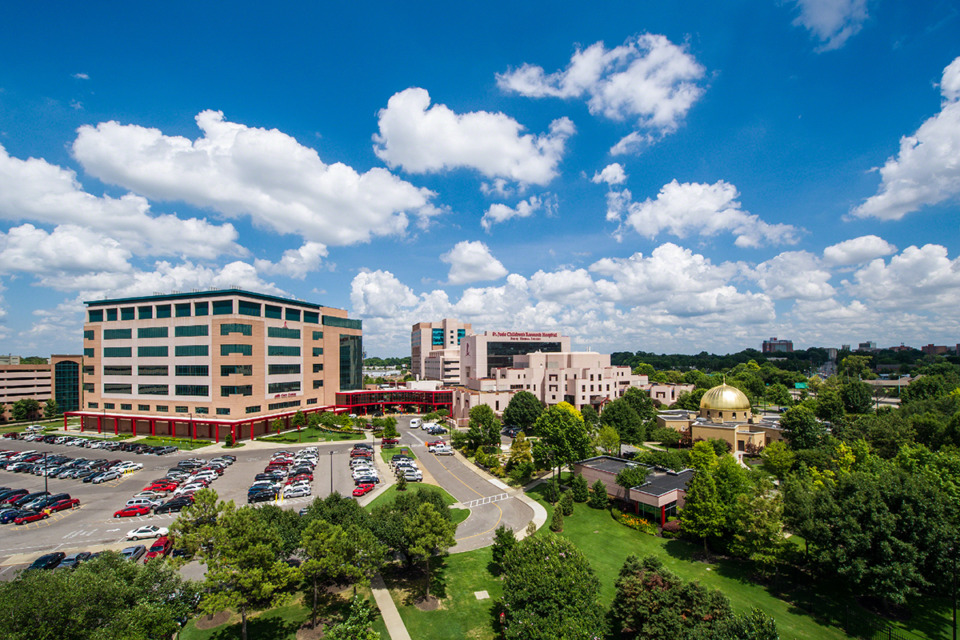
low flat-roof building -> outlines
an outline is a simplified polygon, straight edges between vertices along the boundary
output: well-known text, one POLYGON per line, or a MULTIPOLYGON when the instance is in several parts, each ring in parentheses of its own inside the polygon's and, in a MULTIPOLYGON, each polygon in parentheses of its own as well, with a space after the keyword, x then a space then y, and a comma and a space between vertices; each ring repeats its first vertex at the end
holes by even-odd
POLYGON ((12 407, 18 400, 29 399, 36 400, 41 406, 41 413, 44 404, 51 399, 55 400, 59 412, 74 411, 80 407, 81 397, 81 369, 83 358, 79 355, 51 355, 48 364, 8 364, 0 365, 0 402, 3 406, 3 419, 8 420, 12 418, 12 407))
POLYGON ((608 495, 633 506, 635 512, 663 525, 669 517, 676 517, 677 509, 683 507, 687 486, 696 471, 689 469, 675 471, 658 467, 654 467, 611 456, 600 456, 576 462, 572 465, 574 472, 582 475, 591 487, 599 479, 607 488, 608 495), (625 488, 616 483, 616 477, 624 468, 643 466, 650 470, 645 483, 637 487, 625 488))

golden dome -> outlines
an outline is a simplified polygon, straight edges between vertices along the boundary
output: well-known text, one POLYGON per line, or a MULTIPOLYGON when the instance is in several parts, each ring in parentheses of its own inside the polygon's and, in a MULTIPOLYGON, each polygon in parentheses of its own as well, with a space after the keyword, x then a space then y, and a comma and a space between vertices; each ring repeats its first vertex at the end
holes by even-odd
POLYGON ((752 408, 750 402, 745 394, 740 390, 736 388, 725 384, 721 384, 708 390, 703 396, 700 403, 700 408, 710 410, 734 410, 738 411, 743 410, 749 411, 752 408))

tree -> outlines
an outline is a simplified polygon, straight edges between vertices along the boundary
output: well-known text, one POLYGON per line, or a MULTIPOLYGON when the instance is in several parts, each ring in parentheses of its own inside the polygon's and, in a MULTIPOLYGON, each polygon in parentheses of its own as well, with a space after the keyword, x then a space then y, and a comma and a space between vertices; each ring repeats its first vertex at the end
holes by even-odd
POLYGON ((585 503, 589 498, 589 488, 586 479, 579 473, 574 475, 570 482, 570 493, 575 501, 579 503, 585 503))
POLYGON ((56 400, 52 398, 47 400, 43 408, 43 414, 45 418, 54 418, 60 413, 56 400))
POLYGON ((609 502, 606 485, 599 478, 593 485, 591 489, 591 494, 587 504, 591 507, 598 509, 606 509, 609 502))
POLYGON ((564 516, 569 516, 573 514, 574 508, 574 502, 572 494, 568 491, 561 496, 558 504, 564 516))
POLYGON ((725 523, 725 512, 724 505, 720 503, 715 481, 709 472, 698 471, 689 482, 685 499, 685 506, 681 510, 679 516, 682 531, 686 534, 703 540, 705 554, 708 551, 707 539, 719 536, 723 531, 725 523))
POLYGON ((633 409, 643 422, 647 422, 654 419, 657 413, 655 404, 646 391, 636 387, 629 387, 622 397, 633 409))
POLYGON ((511 467, 526 464, 532 464, 533 458, 530 441, 526 437, 524 433, 520 431, 515 438, 511 446, 508 460, 511 467))
POLYGON ((500 525, 495 531, 494 541, 492 547, 493 562, 502 568, 503 561, 507 553, 517 545, 517 540, 513 530, 505 525, 500 525))
POLYGON ((920 400, 926 400, 939 398, 948 395, 956 385, 951 385, 940 375, 926 375, 914 380, 907 386, 903 390, 900 395, 902 404, 908 404, 920 400))
POLYGON ((549 527, 551 532, 558 533, 563 531, 564 512, 562 506, 558 503, 554 506, 549 527))
POLYGON ((726 454, 720 457, 716 466, 712 473, 717 487, 718 498, 721 504, 727 509, 731 507, 739 496, 750 492, 751 486, 747 470, 742 467, 732 455, 726 454))
POLYGON ((816 417, 809 407, 803 405, 799 405, 786 411, 781 417, 780 425, 792 449, 809 449, 817 447, 825 441, 827 435, 825 427, 817 421, 816 417))
POLYGON ((416 541, 406 534, 406 524, 419 510, 424 503, 431 503, 437 513, 446 520, 450 521, 450 512, 439 492, 421 486, 415 491, 409 491, 398 494, 392 502, 377 507, 365 521, 380 541, 384 544, 405 556, 408 565, 412 565, 415 554, 412 549, 416 541))
POLYGON ((296 573, 280 556, 282 541, 279 534, 257 517, 252 507, 225 511, 217 522, 215 543, 212 549, 202 549, 201 556, 207 564, 204 585, 206 592, 200 604, 201 608, 210 615, 228 608, 236 609, 241 615, 241 640, 247 640, 247 614, 250 609, 277 606, 287 595, 286 589, 293 581, 296 573))
POLYGON ((281 542, 281 553, 287 557, 300 547, 303 521, 296 511, 285 509, 272 504, 266 504, 257 507, 254 511, 256 517, 262 521, 266 527, 273 529, 279 535, 281 542))
POLYGON ((710 443, 706 441, 701 441, 696 443, 690 451, 689 460, 690 467, 699 471, 711 471, 717 466, 718 458, 716 451, 710 443))
POLYGON ((178 621, 193 615, 193 600, 198 591, 191 582, 183 580, 169 563, 155 561, 146 564, 130 562, 115 552, 108 551, 70 571, 23 571, 14 579, 0 583, 0 636, 6 640, 167 640, 179 630, 178 621))
POLYGON ((297 411, 291 419, 291 425, 299 430, 301 428, 307 425, 307 418, 305 414, 301 410, 297 410, 297 411))
POLYGON ((412 514, 404 520, 404 533, 409 539, 414 541, 409 550, 414 557, 420 557, 424 559, 426 568, 426 599, 430 598, 430 583, 431 579, 430 562, 431 557, 436 554, 444 555, 455 542, 454 536, 456 527, 448 518, 442 517, 433 504, 423 503, 415 514, 412 514))
POLYGON ((334 584, 368 582, 384 563, 386 548, 379 543, 368 529, 352 524, 345 527, 316 518, 307 524, 302 534, 301 547, 304 558, 300 570, 312 587, 313 602, 312 611, 312 627, 316 627, 319 586, 326 583, 334 584))
POLYGON ((590 433, 592 434, 596 433, 601 423, 600 417, 596 410, 590 404, 582 406, 581 410, 581 414, 583 418, 585 425, 590 433))
POLYGON ((379 632, 373 630, 371 626, 376 619, 378 614, 375 607, 366 600, 355 595, 353 596, 348 614, 345 620, 326 629, 324 635, 325 640, 380 640, 381 636, 379 632))
POLYGON ((717 633, 713 636, 718 640, 736 639, 741 640, 780 640, 779 633, 774 619, 757 607, 749 612, 737 615, 724 621, 720 624, 717 633))
POLYGON ((782 558, 786 542, 783 531, 783 504, 779 494, 772 494, 764 490, 758 490, 748 494, 738 495, 731 507, 731 518, 733 537, 730 546, 731 552, 754 562, 763 576, 775 571, 782 558))
POLYGON ((536 422, 543 410, 543 406, 537 397, 530 392, 521 390, 514 394, 503 413, 503 424, 516 426, 526 433, 532 433, 530 430, 536 422))
POLYGON ((643 485, 646 481, 651 469, 641 464, 636 466, 628 466, 620 471, 616 477, 616 484, 628 490, 633 487, 637 487, 643 485))
POLYGON ((37 400, 30 398, 24 398, 13 403, 12 408, 12 416, 14 421, 25 421, 33 419, 39 414, 40 406, 37 400))
POLYGON ((620 440, 634 444, 641 444, 644 440, 646 435, 644 422, 625 398, 619 398, 606 405, 600 415, 602 424, 614 429, 619 435, 620 440))
POLYGON ((691 392, 681 392, 677 399, 676 405, 678 408, 690 411, 698 411, 700 407, 700 402, 708 389, 698 388, 691 392))
POLYGON ((781 383, 775 383, 766 388, 766 400, 772 404, 782 406, 789 406, 792 402, 792 398, 786 386, 781 383))
POLYGON ((397 428, 397 419, 392 416, 391 416, 380 419, 383 427, 382 437, 391 438, 399 437, 399 432, 397 428))
POLYGON ((851 355, 842 359, 838 371, 838 375, 840 378, 860 380, 863 379, 870 379, 872 376, 869 366, 872 356, 863 356, 851 355))
POLYGON ((501 425, 490 406, 485 404, 480 404, 472 408, 469 413, 469 427, 468 434, 471 439, 471 445, 473 449, 484 445, 499 445, 501 425))
POLYGON ((770 443, 760 454, 766 468, 776 477, 781 480, 785 479, 787 473, 792 469, 795 459, 795 455, 783 442, 778 440, 770 443))
POLYGON ((617 431, 613 426, 605 425, 601 428, 596 440, 596 444, 598 448, 609 454, 619 454, 620 448, 620 437, 617 431))
POLYGON ((201 489, 194 494, 194 501, 182 510, 177 518, 170 527, 170 531, 178 543, 178 547, 186 551, 187 557, 193 557, 202 549, 208 549, 213 546, 216 538, 216 529, 217 523, 222 514, 226 512, 232 512, 235 508, 232 501, 226 503, 219 500, 217 492, 212 489, 201 489))
POLYGON ((604 607, 599 602, 599 581, 581 551, 571 541, 552 534, 526 537, 506 554, 504 561, 503 609, 504 613, 503 635, 508 640, 588 640, 605 635, 606 628, 604 607))
POLYGON ((235 447, 235 442, 234 437, 232 429, 231 431, 227 432, 225 439, 225 447, 230 448, 235 447))
POLYGON ((277 418, 271 424, 271 428, 279 433, 284 427, 284 423, 281 419, 277 418))
POLYGON ((542 443, 551 452, 558 467, 562 465, 590 457, 593 453, 593 448, 581 416, 572 405, 562 402, 549 408, 540 415, 535 426, 535 432, 540 434, 542 443))
POLYGON ((694 582, 686 582, 664 567, 660 559, 653 555, 642 558, 630 554, 622 567, 616 582, 616 591, 610 614, 619 637, 632 639, 655 638, 728 638, 717 633, 723 624, 733 616, 729 601, 719 590, 707 589, 694 582))
POLYGON ((852 380, 841 384, 840 393, 845 409, 848 413, 854 413, 856 414, 869 412, 873 404, 872 394, 869 385, 856 380, 852 380))
POLYGON ((822 420, 830 422, 833 424, 838 424, 843 420, 844 414, 844 405, 838 389, 824 387, 817 395, 816 417, 822 420))

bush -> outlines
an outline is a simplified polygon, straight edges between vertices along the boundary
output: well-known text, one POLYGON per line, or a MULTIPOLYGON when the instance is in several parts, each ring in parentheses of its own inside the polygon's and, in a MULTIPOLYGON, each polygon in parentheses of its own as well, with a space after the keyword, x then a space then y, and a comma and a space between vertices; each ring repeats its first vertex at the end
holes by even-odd
POLYGON ((534 469, 534 464, 530 462, 526 462, 514 465, 509 474, 511 479, 518 484, 525 484, 529 481, 534 469))
POLYGON ((562 532, 563 528, 563 511, 562 506, 558 505, 554 508, 550 525, 550 530, 556 533, 562 532))
POLYGON ((647 520, 631 514, 625 514, 614 508, 612 515, 616 521, 628 527, 647 534, 652 535, 656 535, 656 527, 647 520))
POLYGON ((407 487, 407 481, 402 474, 397 481, 397 491, 406 491, 407 487))
POLYGON ((564 516, 569 516, 573 514, 574 508, 574 500, 571 492, 564 492, 559 501, 558 506, 562 511, 564 516))
POLYGON ((592 487, 590 497, 588 501, 589 506, 596 509, 606 509, 609 503, 606 486, 599 478, 592 487))
POLYGON ((680 534, 680 520, 672 520, 664 524, 661 528, 661 535, 665 538, 677 538, 680 534))
POLYGON ((513 531, 504 525, 500 525, 496 530, 492 548, 493 562, 498 565, 502 566, 503 559, 510 550, 515 547, 518 542, 513 531))
POLYGON ((234 447, 235 443, 234 438, 232 431, 227 433, 225 441, 225 445, 227 448, 234 447))
POLYGON ((586 502, 589 498, 589 490, 587 482, 580 474, 576 474, 570 483, 572 497, 575 502, 582 503, 586 502))

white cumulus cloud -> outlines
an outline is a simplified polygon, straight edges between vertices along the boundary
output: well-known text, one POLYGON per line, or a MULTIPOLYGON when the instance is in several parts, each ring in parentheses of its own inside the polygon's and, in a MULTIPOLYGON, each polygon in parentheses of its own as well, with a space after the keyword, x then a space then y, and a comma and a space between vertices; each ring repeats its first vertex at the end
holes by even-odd
POLYGON ((434 194, 426 189, 418 188, 377 167, 362 174, 342 163, 326 164, 315 150, 301 145, 294 138, 275 129, 255 128, 225 120, 221 112, 209 110, 201 112, 195 119, 204 136, 193 141, 181 136, 167 136, 157 129, 111 122, 80 128, 72 152, 87 172, 110 184, 120 185, 155 200, 182 201, 233 217, 249 215, 256 225, 282 233, 296 233, 308 241, 332 245, 346 245, 369 240, 371 236, 401 234, 408 228, 409 214, 425 218, 439 213, 429 202, 434 194))
POLYGON ((833 274, 821 265, 817 256, 805 251, 794 251, 783 253, 746 271, 747 277, 754 279, 765 293, 774 299, 811 300, 819 300, 831 297, 835 294, 835 289, 828 283, 833 274))
POLYGON ((876 235, 868 235, 847 240, 825 248, 823 252, 824 261, 828 264, 834 266, 841 266, 861 264, 877 258, 893 254, 897 251, 896 247, 876 235))
POLYGON ((851 294, 868 301, 879 308, 910 310, 937 308, 955 311, 957 298, 960 294, 960 259, 950 259, 946 248, 942 245, 928 244, 921 247, 911 246, 886 261, 880 258, 874 260, 854 273, 853 282, 847 284, 851 294))
POLYGON ((883 220, 897 220, 914 211, 955 198, 960 194, 960 93, 960 57, 945 68, 940 86, 943 99, 941 111, 924 122, 913 135, 901 137, 898 157, 890 157, 879 171, 882 179, 878 193, 868 198, 851 212, 853 216, 863 218, 871 217, 883 220))
POLYGON ((598 172, 594 174, 591 181, 596 184, 605 183, 610 186, 623 184, 626 180, 627 176, 623 167, 620 163, 611 163, 598 172))
POLYGON ((0 232, 0 274, 28 273, 40 276, 55 276, 47 279, 53 288, 60 288, 57 276, 66 273, 105 272, 124 273, 133 270, 128 262, 132 255, 115 240, 86 228, 70 225, 58 226, 49 233, 30 224, 24 224, 10 229, 6 234, 0 232))
POLYGON ((619 213, 615 207, 623 207, 626 212, 626 224, 642 235, 652 239, 663 231, 681 238, 691 235, 712 236, 722 232, 729 232, 736 235, 735 245, 744 248, 754 248, 767 244, 794 243, 798 241, 799 230, 793 225, 768 223, 742 209, 738 200, 739 194, 735 186, 721 180, 713 184, 693 183, 682 183, 674 180, 661 189, 656 199, 648 199, 643 202, 629 202, 627 198, 608 199, 608 219, 618 219, 619 213))
POLYGON ((415 306, 419 300, 410 288, 400 282, 390 271, 377 270, 375 271, 363 271, 354 278, 351 285, 351 303, 356 314, 365 317, 385 318, 395 321, 405 308, 415 306))
POLYGON ((256 259, 254 263, 257 271, 265 274, 284 275, 303 280, 307 274, 318 269, 323 258, 328 255, 327 249, 323 244, 315 242, 306 242, 298 249, 293 249, 285 251, 280 261, 276 263, 261 259, 256 259))
POLYGON ((602 41, 574 53, 566 69, 548 74, 539 66, 528 64, 496 76, 498 84, 503 90, 531 97, 586 98, 590 113, 616 121, 635 120, 639 130, 630 134, 614 147, 614 153, 632 153, 662 135, 676 130, 694 103, 702 96, 704 89, 697 83, 704 77, 705 69, 691 54, 662 35, 648 33, 629 39, 622 45, 608 50, 602 41))
POLYGON ((841 48, 848 39, 860 31, 868 17, 867 0, 795 0, 800 13, 794 21, 794 25, 804 27, 820 41, 819 52, 841 48))
POLYGON ((531 197, 518 203, 516 207, 511 207, 502 203, 495 203, 490 206, 484 214, 481 220, 481 224, 484 229, 489 232, 493 224, 503 222, 512 218, 525 218, 531 216, 543 207, 550 209, 551 205, 549 199, 544 196, 531 196, 531 197))
POLYGON ((563 156, 567 140, 575 131, 573 123, 565 117, 552 122, 548 133, 537 135, 523 133, 523 126, 505 114, 482 111, 459 114, 442 104, 431 105, 430 93, 421 88, 409 88, 391 96, 386 107, 379 112, 379 133, 374 135, 376 155, 393 168, 399 166, 409 173, 428 173, 461 168, 475 169, 488 178, 502 178, 520 183, 545 185, 557 175, 557 167, 563 156))
POLYGON ((97 197, 83 190, 74 172, 37 158, 22 160, 12 157, 0 144, 0 218, 13 221, 28 220, 44 223, 81 226, 118 240, 126 249, 149 255, 180 255, 209 259, 224 254, 245 254, 245 250, 236 243, 238 233, 231 224, 215 225, 202 218, 181 219, 174 215, 151 215, 150 206, 144 198, 131 194, 116 198, 107 196, 97 197))
POLYGON ((494 257, 485 243, 478 241, 460 241, 451 250, 441 256, 441 260, 450 265, 448 280, 449 284, 456 285, 465 284, 473 282, 499 279, 508 274, 507 270, 500 261, 494 257))

